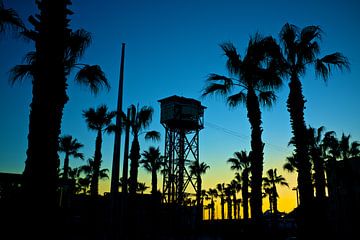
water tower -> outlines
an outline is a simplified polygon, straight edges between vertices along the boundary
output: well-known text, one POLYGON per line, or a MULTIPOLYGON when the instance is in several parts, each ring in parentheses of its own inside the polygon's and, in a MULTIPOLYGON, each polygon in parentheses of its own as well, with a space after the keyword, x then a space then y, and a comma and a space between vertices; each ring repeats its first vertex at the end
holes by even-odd
POLYGON ((184 202, 184 193, 189 184, 193 187, 195 194, 198 190, 197 187, 196 176, 191 176, 186 168, 187 165, 192 161, 199 163, 199 131, 204 128, 204 124, 203 120, 205 107, 197 100, 174 95, 174 96, 169 97, 159 100, 161 107, 161 117, 160 121, 165 129, 165 163, 163 177, 163 201, 167 203, 173 203, 182 205, 184 202))

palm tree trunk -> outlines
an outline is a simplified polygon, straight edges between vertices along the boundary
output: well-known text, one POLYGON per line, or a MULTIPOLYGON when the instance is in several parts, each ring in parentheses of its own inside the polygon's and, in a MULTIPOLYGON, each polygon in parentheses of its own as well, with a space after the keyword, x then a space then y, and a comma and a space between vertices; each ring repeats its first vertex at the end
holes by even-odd
POLYGON ((298 159, 298 185, 300 200, 299 215, 301 219, 299 222, 299 237, 302 239, 307 239, 311 237, 313 231, 316 231, 312 216, 312 202, 314 195, 311 176, 311 166, 309 156, 307 140, 307 135, 306 137, 307 130, 304 118, 305 101, 302 92, 302 87, 301 83, 296 75, 293 75, 290 80, 289 86, 290 90, 287 102, 287 107, 290 114, 290 121, 294 138, 295 152, 296 159, 298 159))
POLYGON ((248 188, 248 174, 247 172, 243 172, 243 187, 242 191, 243 205, 243 211, 244 219, 247 220, 248 220, 249 216, 248 201, 249 197, 248 188))
POLYGON ((298 167, 298 184, 300 196, 300 201, 301 205, 306 208, 311 202, 314 196, 311 179, 311 166, 309 158, 306 132, 307 130, 304 118, 305 101, 302 92, 302 85, 297 76, 292 76, 289 85, 290 91, 289 96, 287 102, 287 107, 290 114, 290 119, 292 130, 294 137, 294 141, 296 156, 299 162, 298 167))
POLYGON ((233 201, 234 215, 234 219, 238 218, 237 217, 237 203, 236 194, 233 194, 233 201))
POLYGON ((157 193, 157 174, 156 169, 152 169, 152 194, 155 198, 155 196, 157 193))
POLYGON ((221 197, 221 212, 222 220, 224 220, 225 214, 225 202, 223 197, 221 197))
POLYGON ((138 174, 139 160, 141 156, 140 155, 140 148, 139 144, 138 137, 137 135, 134 135, 134 137, 131 148, 130 153, 130 161, 131 159, 130 170, 129 188, 129 192, 132 196, 136 195, 137 182, 138 174))
POLYGON ((277 197, 277 192, 275 186, 273 186, 273 191, 272 195, 273 203, 273 210, 274 214, 277 214, 278 212, 277 197))
POLYGON ((262 125, 261 117, 261 113, 258 99, 255 93, 254 89, 248 89, 246 104, 248 113, 247 114, 251 127, 251 150, 250 154, 251 162, 251 172, 252 176, 251 187, 251 196, 250 200, 251 210, 251 214, 252 218, 256 221, 262 216, 262 183, 263 161, 263 150, 264 144, 261 137, 262 133, 261 123, 262 125))
POLYGON ((313 155, 314 168, 315 174, 314 172, 315 185, 316 193, 316 197, 320 202, 324 200, 326 197, 325 190, 326 186, 325 175, 324 162, 322 157, 316 154, 317 155, 313 155))
POLYGON ((69 155, 67 152, 64 159, 64 168, 63 175, 63 179, 66 179, 64 180, 68 179, 69 163, 69 155))
POLYGON ((101 155, 102 140, 102 131, 100 130, 99 129, 97 134, 96 141, 96 142, 94 158, 94 166, 93 173, 91 181, 91 189, 90 187, 91 196, 96 197, 98 194, 98 188, 100 169, 102 154, 101 155))

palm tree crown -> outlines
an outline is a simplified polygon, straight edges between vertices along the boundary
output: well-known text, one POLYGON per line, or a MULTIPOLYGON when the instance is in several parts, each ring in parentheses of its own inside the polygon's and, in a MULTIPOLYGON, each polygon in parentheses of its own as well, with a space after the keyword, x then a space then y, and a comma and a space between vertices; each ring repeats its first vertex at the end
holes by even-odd
POLYGON ((68 178, 69 166, 69 157, 72 156, 75 158, 79 158, 83 160, 85 158, 84 157, 83 153, 79 153, 79 149, 83 147, 83 144, 79 143, 76 138, 73 138, 73 137, 69 135, 65 135, 60 137, 59 142, 59 151, 65 153, 63 173, 63 178, 66 179, 68 178))
POLYGON ((157 173, 163 165, 163 158, 161 155, 159 148, 156 148, 152 146, 147 150, 142 153, 143 158, 140 162, 145 169, 149 172, 152 173, 152 194, 158 193, 157 192, 157 173))

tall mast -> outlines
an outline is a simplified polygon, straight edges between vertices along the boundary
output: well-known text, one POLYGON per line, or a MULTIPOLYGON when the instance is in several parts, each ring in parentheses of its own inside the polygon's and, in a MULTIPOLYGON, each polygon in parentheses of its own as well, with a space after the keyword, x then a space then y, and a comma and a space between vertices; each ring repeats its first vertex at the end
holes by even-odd
POLYGON ((120 68, 119 86, 118 90, 117 113, 118 113, 116 117, 116 127, 117 131, 115 131, 114 147, 113 158, 112 166, 111 187, 111 193, 115 199, 118 192, 119 183, 120 161, 121 136, 121 130, 120 132, 121 127, 122 103, 123 94, 124 68, 125 45, 125 43, 122 43, 121 59, 120 68))

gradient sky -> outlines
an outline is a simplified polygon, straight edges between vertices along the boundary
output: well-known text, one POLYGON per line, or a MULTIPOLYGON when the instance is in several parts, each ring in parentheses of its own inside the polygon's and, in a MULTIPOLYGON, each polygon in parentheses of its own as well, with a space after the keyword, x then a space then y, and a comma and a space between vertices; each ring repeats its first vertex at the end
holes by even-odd
MULTIPOLYGON (((208 163, 210 169, 203 178, 204 188, 214 187, 217 183, 230 181, 234 175, 226 161, 236 151, 245 150, 249 151, 250 129, 244 107, 229 109, 221 97, 200 98, 208 73, 227 74, 225 67, 226 60, 219 46, 220 43, 230 41, 236 46, 240 54, 244 53, 250 36, 257 32, 263 35, 272 35, 277 38, 280 29, 287 22, 302 27, 309 25, 319 25, 324 31, 321 47, 322 56, 339 50, 350 59, 351 71, 343 73, 335 72, 326 84, 320 79, 316 79, 311 68, 303 79, 303 89, 306 100, 305 121, 313 127, 325 126, 327 130, 335 130, 339 137, 343 132, 352 136, 352 140, 360 140, 360 110, 358 106, 360 99, 360 45, 360 34, 358 29, 360 4, 355 0, 333 1, 288 1, 188 0, 139 0, 101 1, 97 0, 73 1, 71 9, 74 13, 71 17, 71 29, 83 28, 92 33, 93 39, 81 62, 101 65, 112 87, 109 92, 103 92, 94 97, 86 88, 76 85, 70 76, 68 93, 70 100, 65 107, 63 120, 62 133, 72 135, 85 145, 83 151, 87 159, 93 155, 96 133, 88 130, 82 115, 82 110, 102 104, 107 104, 112 111, 116 109, 121 45, 122 41, 126 43, 123 110, 131 104, 149 105, 154 108, 153 122, 150 128, 161 132, 162 138, 160 143, 141 142, 142 151, 154 144, 164 150, 164 130, 159 121, 160 110, 158 100, 169 96, 176 95, 198 99, 207 107, 205 114, 205 127, 200 133, 200 161, 208 163)), ((26 157, 29 105, 31 101, 31 81, 25 81, 12 87, 8 83, 9 69, 16 64, 20 64, 25 53, 34 49, 33 44, 8 35, 0 37, 0 171, 22 173, 26 157)), ((295 186, 296 176, 285 173, 282 168, 285 158, 290 155, 292 150, 287 144, 291 136, 291 132, 286 104, 288 92, 287 81, 284 86, 277 94, 278 100, 272 109, 263 109, 263 139, 265 143, 264 170, 275 167, 286 177, 291 188, 280 190, 279 210, 288 211, 296 206, 295 193, 290 189, 295 186)), ((4 0, 5 6, 15 8, 23 19, 38 12, 33 1, 25 0, 4 0)), ((102 150, 103 154, 103 167, 111 169, 113 145, 113 136, 105 136, 102 150)), ((150 187, 150 176, 140 169, 139 181, 145 181, 150 187)), ((86 163, 76 160, 70 162, 72 167, 86 163)), ((108 183, 103 183, 102 187, 103 191, 109 191, 108 183)))

